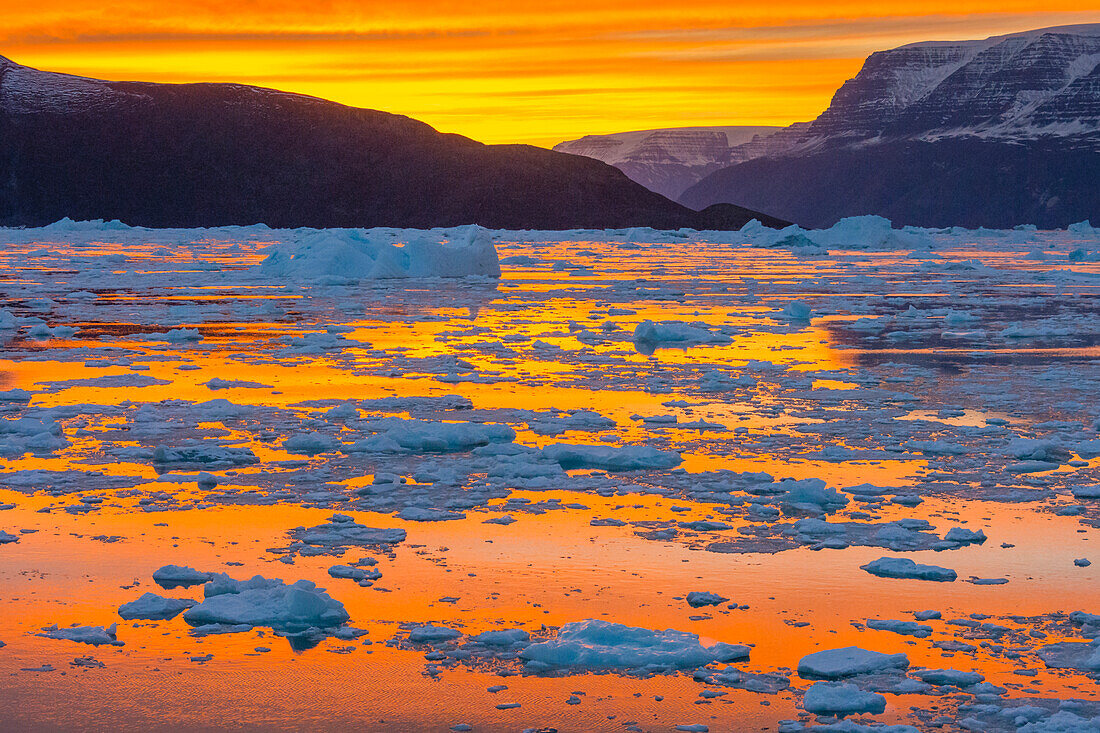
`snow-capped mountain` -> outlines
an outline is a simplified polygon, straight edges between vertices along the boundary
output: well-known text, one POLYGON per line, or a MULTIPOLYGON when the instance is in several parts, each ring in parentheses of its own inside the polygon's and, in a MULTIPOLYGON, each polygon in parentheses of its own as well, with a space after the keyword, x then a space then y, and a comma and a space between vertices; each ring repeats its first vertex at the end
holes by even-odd
POLYGON ((837 91, 828 109, 810 123, 789 127, 738 151, 745 161, 715 172, 683 193, 679 200, 695 208, 736 197, 738 201, 808 225, 825 226, 846 215, 882 214, 907 224, 1007 227, 1026 222, 1057 227, 1100 214, 1100 23, 1042 29, 973 41, 917 43, 870 55, 860 72, 837 91))
POLYGON ((782 128, 761 126, 729 126, 725 127, 691 127, 648 130, 602 135, 591 135, 554 145, 554 150, 598 159, 619 168, 633 180, 670 198, 676 198, 687 188, 712 172, 752 157, 752 146, 782 128))
POLYGON ((821 146, 902 139, 937 140, 962 137, 977 137, 989 140, 1024 141, 1046 138, 1068 138, 1075 144, 1100 146, 1100 24, 1045 29, 989 38, 981 41, 917 43, 871 54, 858 75, 838 89, 828 109, 790 141, 791 149, 806 150, 821 146))
POLYGON ((476 223, 491 227, 557 229, 650 226, 665 228, 735 228, 761 214, 726 205, 698 213, 648 190, 602 162, 522 145, 485 145, 457 135, 445 135, 416 120, 383 112, 349 107, 312 97, 235 84, 162 84, 104 81, 35 70, 0 57, 0 225, 39 225, 62 219, 118 219, 134 225, 186 227, 265 223, 275 227, 432 227, 476 223))

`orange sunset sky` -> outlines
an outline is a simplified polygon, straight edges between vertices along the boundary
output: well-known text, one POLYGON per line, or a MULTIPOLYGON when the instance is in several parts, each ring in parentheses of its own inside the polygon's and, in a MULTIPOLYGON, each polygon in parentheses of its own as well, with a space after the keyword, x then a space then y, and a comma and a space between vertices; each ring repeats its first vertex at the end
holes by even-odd
POLYGON ((486 142, 525 142, 546 145, 585 134, 671 126, 729 124, 784 124, 816 117, 845 78, 855 75, 868 52, 916 41, 975 38, 1045 26, 1100 21, 1100 2, 892 0, 834 2, 711 0, 377 0, 292 2, 288 0, 179 0, 160 3, 141 0, 4 0, 0 55, 39 68, 104 78, 161 81, 237 81, 312 94, 348 104, 407 114, 448 132, 458 132, 486 142))

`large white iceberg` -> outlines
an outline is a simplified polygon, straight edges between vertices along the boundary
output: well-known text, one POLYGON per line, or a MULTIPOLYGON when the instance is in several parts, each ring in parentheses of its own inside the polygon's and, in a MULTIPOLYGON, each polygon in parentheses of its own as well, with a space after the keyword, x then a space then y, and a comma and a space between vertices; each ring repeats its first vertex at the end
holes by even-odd
POLYGON ((380 229, 338 229, 304 230, 292 242, 276 242, 267 258, 254 269, 263 276, 303 280, 338 280, 345 281, 402 278, 453 277, 480 276, 499 278, 501 273, 498 256, 488 231, 475 225, 446 231, 437 230, 421 232, 404 229, 405 241, 398 242, 398 230, 380 229))
POLYGON ((310 581, 301 580, 289 585, 278 579, 267 579, 257 575, 249 580, 239 581, 222 574, 214 577, 204 588, 206 600, 184 612, 184 620, 195 626, 210 624, 266 626, 276 629, 294 630, 312 627, 330 628, 342 625, 351 618, 342 604, 310 581))

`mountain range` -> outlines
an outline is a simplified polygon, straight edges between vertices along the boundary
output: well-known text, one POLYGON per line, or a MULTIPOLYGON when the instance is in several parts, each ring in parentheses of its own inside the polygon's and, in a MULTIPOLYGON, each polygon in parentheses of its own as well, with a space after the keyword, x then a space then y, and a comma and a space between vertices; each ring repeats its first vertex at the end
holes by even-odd
MULTIPOLYGON (((731 164, 701 177, 677 198, 692 208, 732 200, 808 226, 829 226, 843 216, 878 213, 904 225, 1008 227, 1026 223, 1058 228, 1079 220, 1100 218, 1100 24, 1049 28, 971 41, 917 43, 870 55, 859 72, 836 92, 828 108, 812 122, 793 125, 730 150, 731 164)), ((650 178, 624 167, 634 179, 644 183, 650 178)))
POLYGON ((62 219, 118 219, 128 224, 161 227, 191 227, 263 223, 276 227, 438 227, 475 223, 494 228, 523 229, 617 228, 637 226, 736 229, 754 217, 775 226, 785 222, 725 203, 697 212, 644 188, 613 167, 595 160, 524 145, 485 145, 458 135, 440 133, 420 121, 389 113, 349 107, 313 97, 236 84, 165 84, 105 81, 36 70, 0 57, 0 226, 36 226, 62 219))
POLYGON ((687 188, 713 172, 756 156, 752 154, 753 146, 783 128, 760 126, 734 126, 730 127, 695 127, 647 130, 604 135, 592 135, 554 145, 554 150, 599 159, 620 169, 635 181, 654 191, 673 199, 679 197, 687 188))

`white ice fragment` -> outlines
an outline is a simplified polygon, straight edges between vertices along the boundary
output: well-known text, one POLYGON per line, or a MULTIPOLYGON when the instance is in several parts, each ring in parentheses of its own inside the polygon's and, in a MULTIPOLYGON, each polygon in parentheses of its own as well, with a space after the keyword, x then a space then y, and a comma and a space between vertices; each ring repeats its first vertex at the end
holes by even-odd
POLYGON ((801 301, 794 300, 787 304, 780 313, 781 317, 787 320, 797 322, 809 322, 812 315, 812 310, 809 305, 801 301))
POLYGON ((845 683, 817 682, 806 691, 803 700, 803 708, 809 712, 820 715, 843 715, 870 713, 879 714, 884 712, 886 703, 885 698, 877 693, 862 691, 855 684, 845 683))
POLYGON ((180 586, 195 585, 207 582, 213 573, 199 571, 186 566, 166 565, 155 571, 152 576, 154 581, 163 586, 180 586))
POLYGON ((399 528, 372 528, 357 523, 346 515, 333 515, 331 522, 310 528, 297 528, 290 533, 293 538, 308 545, 318 545, 328 547, 390 545, 402 542, 406 539, 406 530, 399 528))
POLYGON ((1071 491, 1074 497, 1078 499, 1100 499, 1100 484, 1093 484, 1095 485, 1077 486, 1071 487, 1071 491))
POLYGON ((180 613, 197 604, 193 599, 179 599, 169 598, 150 593, 145 593, 137 599, 119 607, 118 612, 121 618, 128 620, 138 619, 149 620, 165 620, 173 618, 180 613))
POLYGON ((483 424, 466 422, 458 423, 439 422, 416 420, 391 420, 387 421, 391 428, 384 433, 384 437, 388 438, 405 449, 420 453, 429 452, 447 452, 466 451, 476 447, 496 443, 510 443, 516 438, 515 432, 510 426, 499 424, 483 424))
POLYGON ((107 627, 95 626, 75 626, 59 628, 56 624, 50 627, 44 628, 42 632, 35 635, 53 639, 68 640, 93 645, 108 645, 121 646, 125 643, 117 639, 117 626, 113 624, 107 627))
POLYGON ((452 628, 426 624, 412 629, 409 634, 409 641, 415 643, 432 643, 442 641, 447 641, 462 636, 461 632, 452 628))
POLYGON ((932 627, 914 622, 890 619, 868 619, 866 623, 868 628, 876 630, 881 630, 890 631, 898 634, 924 638, 932 634, 932 627))
POLYGON ((252 389, 265 388, 270 388, 271 385, 245 380, 227 380, 219 378, 213 378, 202 384, 212 390, 218 390, 236 388, 248 388, 252 389))
POLYGON ((913 579, 944 582, 954 581, 957 577, 956 571, 938 566, 917 564, 913 560, 906 558, 894 558, 884 557, 861 566, 862 569, 869 573, 880 577, 904 579, 913 579))
POLYGON ((328 569, 328 573, 332 578, 349 579, 357 581, 370 580, 376 580, 381 577, 381 572, 375 569, 358 567, 354 567, 346 565, 334 565, 328 569))
POLYGON ((686 600, 691 607, 696 608, 705 606, 718 605, 729 600, 728 598, 709 592, 694 591, 687 593, 686 600))
POLYGON ((970 687, 984 681, 984 676, 978 673, 946 669, 923 669, 910 672, 912 675, 929 684, 940 686, 970 687))
POLYGON ((568 444, 550 444, 543 448, 543 455, 550 460, 556 462, 565 470, 588 468, 601 469, 611 471, 625 471, 673 468, 681 463, 680 454, 672 451, 664 451, 645 446, 630 446, 616 447, 596 445, 568 444))
POLYGON ((803 657, 798 663, 798 674, 807 679, 840 679, 862 674, 900 671, 908 668, 909 662, 905 654, 885 654, 852 646, 818 652, 803 657))
POLYGON ((503 629, 487 631, 471 637, 471 641, 487 646, 500 647, 505 647, 525 645, 530 641, 530 634, 526 631, 522 629, 503 629))
POLYGON ((455 512, 444 510, 419 507, 404 507, 394 516, 409 521, 430 522, 460 520, 465 518, 465 514, 460 512, 455 512))
POLYGON ((715 662, 724 662, 747 658, 750 650, 746 646, 721 643, 706 647, 700 643, 698 635, 674 630, 656 631, 599 620, 589 620, 567 624, 560 629, 556 637, 527 646, 520 656, 527 660, 551 667, 599 669, 637 669, 642 668, 671 670, 696 668, 715 662))
POLYGON ((827 488, 825 482, 816 478, 799 479, 784 479, 778 483, 776 489, 784 489, 786 493, 778 497, 777 501, 781 506, 790 511, 799 511, 817 513, 834 511, 843 507, 849 503, 849 499, 832 488, 827 488))
POLYGON ((206 598, 202 603, 187 610, 184 614, 184 620, 193 625, 215 624, 265 626, 280 629, 332 628, 341 625, 350 619, 342 603, 331 597, 311 581, 301 580, 289 585, 278 579, 267 579, 257 575, 246 581, 235 580, 221 573, 208 582, 204 590, 206 598))
POLYGON ((705 344, 724 344, 729 343, 733 340, 727 335, 709 330, 704 324, 691 324, 673 321, 657 322, 646 320, 636 326, 633 336, 634 343, 648 346, 653 348, 663 346, 684 347, 705 344))
POLYGON ((980 544, 985 542, 987 538, 982 530, 975 531, 960 527, 954 527, 948 531, 944 537, 945 541, 961 544, 980 544))

